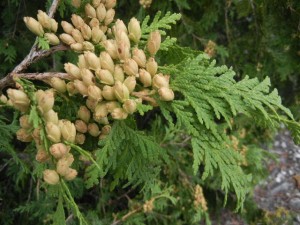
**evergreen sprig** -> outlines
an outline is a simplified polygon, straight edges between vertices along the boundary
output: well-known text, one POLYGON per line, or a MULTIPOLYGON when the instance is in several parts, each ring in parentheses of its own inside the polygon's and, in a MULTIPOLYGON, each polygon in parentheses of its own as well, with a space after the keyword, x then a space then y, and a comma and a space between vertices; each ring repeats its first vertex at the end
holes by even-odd
POLYGON ((98 183, 98 178, 103 176, 108 173, 109 170, 112 170, 114 175, 114 181, 111 186, 111 188, 118 184, 120 180, 128 180, 128 184, 138 185, 143 183, 145 188, 149 188, 155 177, 159 171, 159 167, 158 166, 162 160, 167 160, 167 156, 166 153, 152 137, 147 135, 133 127, 132 126, 132 121, 120 121, 114 122, 111 132, 106 139, 100 142, 103 146, 95 152, 97 165, 98 164, 102 170, 98 170, 96 165, 94 164, 88 167, 86 173, 87 178, 86 183, 86 187, 92 187, 93 185, 98 183))
MULTIPOLYGON (((276 89, 270 92, 270 81, 268 77, 260 83, 257 78, 251 79, 247 77, 239 82, 234 79, 235 73, 232 69, 225 66, 216 66, 214 61, 210 61, 206 54, 200 54, 194 58, 186 58, 180 63, 176 69, 172 66, 170 67, 171 83, 172 88, 178 92, 178 100, 173 101, 170 105, 160 103, 163 113, 170 122, 171 113, 175 113, 177 125, 185 128, 192 137, 192 143, 194 158, 193 167, 195 174, 202 163, 205 167, 202 179, 212 176, 216 169, 221 175, 222 179, 221 187, 227 194, 232 186, 237 196, 237 208, 241 207, 247 193, 250 182, 250 175, 244 174, 239 164, 239 154, 230 148, 230 141, 219 125, 224 121, 231 127, 231 119, 240 114, 244 114, 253 119, 260 125, 271 127, 276 127, 280 122, 284 122, 283 118, 276 113, 280 110, 290 119, 285 119, 292 124, 298 124, 293 122, 293 116, 288 109, 281 104, 281 100, 276 89)), ((169 70, 166 67, 162 69, 166 72, 169 70)))
POLYGON ((161 11, 157 12, 150 25, 148 25, 148 24, 150 20, 150 16, 146 16, 142 23, 141 27, 142 31, 142 37, 143 39, 147 39, 149 35, 152 31, 159 30, 162 35, 166 35, 166 33, 164 30, 164 29, 168 30, 171 29, 171 24, 176 24, 176 23, 181 17, 181 15, 177 13, 175 13, 167 12, 161 19, 161 16, 162 14, 161 11))

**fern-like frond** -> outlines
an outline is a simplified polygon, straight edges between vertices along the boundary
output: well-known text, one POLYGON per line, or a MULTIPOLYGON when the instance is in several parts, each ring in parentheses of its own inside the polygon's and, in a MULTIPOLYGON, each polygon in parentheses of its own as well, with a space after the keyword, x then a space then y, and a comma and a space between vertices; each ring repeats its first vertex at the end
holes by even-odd
POLYGON ((226 196, 231 187, 235 191, 238 202, 237 208, 241 207, 249 186, 249 175, 244 174, 239 164, 239 154, 230 149, 230 141, 218 124, 224 121, 231 127, 231 119, 239 114, 243 114, 247 116, 259 125, 271 127, 277 127, 281 121, 290 126, 294 127, 294 134, 299 137, 299 127, 295 128, 298 123, 293 121, 293 116, 290 111, 281 104, 281 100, 276 89, 270 92, 270 80, 267 78, 261 82, 255 78, 250 80, 248 76, 239 82, 234 79, 235 73, 232 69, 225 66, 216 66, 214 61, 210 61, 207 55, 203 54, 199 54, 196 58, 184 58, 184 61, 176 68, 172 65, 168 72, 168 67, 163 67, 163 72, 171 74, 171 86, 177 93, 178 98, 169 104, 160 104, 163 113, 170 122, 170 116, 173 112, 176 117, 176 122, 178 126, 185 128, 192 137, 192 143, 194 158, 193 168, 196 174, 200 165, 204 165, 203 179, 214 174, 214 170, 220 174, 222 179, 221 188, 225 191, 226 196), (287 118, 277 115, 279 111, 283 112, 287 118))
POLYGON ((205 129, 203 129, 199 136, 192 138, 192 144, 194 156, 194 161, 193 166, 195 174, 197 172, 200 164, 204 164, 204 171, 202 175, 202 180, 210 176, 212 177, 215 171, 219 172, 222 178, 221 187, 225 192, 225 204, 227 199, 227 194, 232 187, 236 194, 237 200, 237 208, 241 208, 249 188, 251 179, 251 175, 246 175, 238 164, 241 160, 239 153, 230 148, 229 140, 226 140, 226 136, 223 136, 224 139, 217 140, 212 134, 205 129))
POLYGON ((128 122, 118 121, 113 124, 111 132, 105 140, 101 143, 104 146, 96 151, 96 161, 102 170, 98 170, 94 164, 88 167, 86 171, 87 180, 86 181, 86 186, 91 187, 98 183, 98 178, 104 176, 110 170, 114 170, 114 181, 112 185, 112 188, 119 183, 119 180, 128 180, 129 183, 136 185, 149 182, 156 176, 159 171, 158 166, 162 159, 167 159, 166 153, 152 137, 145 134, 128 125, 128 122))
MULTIPOLYGON (((189 105, 193 110, 199 123, 205 125, 207 129, 216 132, 217 123, 214 121, 224 119, 230 125, 230 119, 240 113, 246 114, 251 117, 263 117, 272 127, 274 120, 271 115, 277 115, 277 110, 280 109, 289 117, 293 120, 293 117, 289 110, 281 104, 281 100, 276 89, 270 92, 270 81, 267 77, 263 82, 259 82, 256 78, 252 79, 246 78, 238 82, 234 80, 235 72, 225 66, 215 66, 215 61, 210 62, 204 54, 200 54, 199 56, 186 62, 184 67, 179 69, 172 82, 172 87, 177 91, 183 94, 185 103, 189 105)), ((175 108, 178 108, 178 101, 174 101, 175 108)))
POLYGON ((149 35, 152 31, 159 30, 162 35, 166 35, 166 32, 163 30, 167 30, 171 29, 171 24, 176 24, 177 21, 181 18, 181 14, 174 13, 168 12, 161 18, 161 11, 158 11, 150 25, 148 25, 150 18, 150 16, 146 16, 142 23, 141 27, 142 31, 142 37, 143 39, 147 39, 149 35))

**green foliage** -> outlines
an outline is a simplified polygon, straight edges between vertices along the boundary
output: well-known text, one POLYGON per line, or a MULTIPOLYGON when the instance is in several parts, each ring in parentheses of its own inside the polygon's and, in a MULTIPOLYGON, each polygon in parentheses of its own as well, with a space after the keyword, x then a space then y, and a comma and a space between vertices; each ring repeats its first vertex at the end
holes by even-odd
MULTIPOLYGON (((66 142, 77 160, 82 156, 84 160, 73 165, 79 173, 77 178, 71 182, 60 181, 56 186, 45 185, 40 179, 47 166, 36 162, 34 158, 36 151, 34 144, 23 145, 14 141, 14 134, 19 128, 17 124, 18 114, 11 115, 11 111, 1 111, 0 120, 0 132, 3 138, 0 139, 0 172, 4 171, 0 178, 0 202, 7 201, 0 215, 0 224, 166 224, 211 224, 210 219, 215 216, 222 205, 231 210, 234 204, 239 213, 244 214, 254 208, 250 198, 252 189, 265 175, 265 159, 271 157, 258 147, 256 131, 250 130, 252 136, 245 140, 237 135, 239 128, 233 123, 241 117, 251 120, 251 126, 275 129, 282 123, 292 131, 295 141, 300 142, 300 125, 295 121, 289 109, 283 106, 277 91, 271 87, 271 79, 283 94, 285 86, 276 80, 293 81, 298 82, 298 63, 295 56, 299 46, 297 42, 299 34, 293 29, 298 17, 293 12, 299 8, 299 4, 293 1, 283 2, 284 6, 289 6, 290 14, 285 22, 275 13, 287 11, 270 0, 265 2, 257 1, 200 1, 194 0, 154 1, 150 9, 139 8, 136 1, 120 0, 120 7, 117 13, 126 13, 123 18, 131 16, 138 11, 137 17, 143 19, 141 47, 145 47, 149 33, 158 29, 163 36, 169 34, 177 38, 166 36, 156 57, 159 66, 159 72, 170 75, 171 87, 175 92, 176 100, 169 102, 161 102, 157 95, 153 95, 160 108, 142 104, 136 105, 139 115, 130 117, 123 121, 115 121, 112 125, 112 130, 105 139, 98 142, 97 138, 87 136, 87 143, 81 146, 66 142), (205 54, 197 50, 206 46, 210 39, 217 43, 215 55, 219 62, 234 67, 219 66, 205 54), (208 204, 208 210, 195 205, 194 189, 197 184, 203 188, 203 198, 208 204), (233 143, 232 135, 237 136, 246 151, 245 156, 233 143), (148 211, 144 210, 146 203, 150 204, 153 199, 153 210, 148 211), (188 47, 181 47, 176 44, 176 39, 181 44, 188 47), (292 22, 293 26, 286 26, 287 22, 292 22), (177 27, 170 30, 172 24, 177 27), (262 32, 266 36, 258 36, 262 32), (252 78, 258 76, 262 79, 252 78), (181 22, 177 23, 182 16, 181 22)), ((1 16, 4 23, 0 44, 0 75, 5 75, 26 55, 32 44, 32 35, 25 32, 21 17, 28 14, 23 8, 23 4, 28 4, 28 11, 36 13, 37 7, 44 8, 44 4, 36 4, 14 0, 10 0, 8 6, 1 2, 1 16), (17 9, 19 17, 15 18, 12 12, 17 9)), ((74 122, 78 108, 85 98, 56 93, 55 110, 61 119, 67 119, 74 122)), ((22 86, 32 102, 29 116, 34 128, 45 125, 37 107, 34 93, 36 85, 43 89, 47 87, 43 84, 19 80, 22 86)), ((65 54, 57 54, 42 62, 32 66, 29 70, 39 71, 43 69, 58 71, 63 68, 63 63, 70 60, 75 63, 76 53, 69 52, 65 54)), ((58 11, 61 18, 69 16, 74 10, 69 0, 61 2, 58 11)), ((45 50, 49 49, 49 43, 43 38, 37 38, 38 47, 45 50)), ((45 149, 49 150, 50 143, 46 136, 46 131, 42 128, 41 135, 45 149)), ((248 123, 241 121, 239 126, 249 129, 248 123)), ((47 0, 46 9, 50 7, 51 1, 47 0)), ((84 12, 83 6, 76 11, 84 12)), ((50 167, 55 166, 50 161, 50 167)))
POLYGON ((159 11, 155 16, 153 19, 153 20, 150 25, 148 25, 150 18, 150 16, 146 16, 141 26, 142 32, 142 38, 147 39, 148 36, 152 31, 159 30, 161 31, 162 36, 167 34, 163 31, 160 30, 165 29, 167 30, 171 29, 171 25, 169 24, 176 24, 176 20, 177 21, 181 18, 181 14, 175 14, 177 13, 171 14, 171 12, 166 13, 161 19, 161 14, 163 14, 159 11))
POLYGON ((44 50, 46 50, 50 49, 50 46, 48 41, 43 37, 37 37, 37 41, 38 47, 44 50))
POLYGON ((167 156, 165 152, 151 137, 146 135, 142 131, 137 131, 132 120, 127 122, 115 122, 110 133, 106 139, 100 142, 101 148, 95 151, 96 161, 99 167, 94 164, 87 168, 87 172, 86 175, 88 178, 86 182, 87 187, 91 187, 99 182, 98 179, 99 176, 104 177, 109 171, 113 174, 114 180, 111 185, 111 189, 113 189, 119 184, 120 180, 128 180, 127 186, 130 184, 135 186, 141 184, 148 189, 159 171, 159 166, 163 161, 167 160, 167 156), (100 166, 101 170, 98 170, 100 166))

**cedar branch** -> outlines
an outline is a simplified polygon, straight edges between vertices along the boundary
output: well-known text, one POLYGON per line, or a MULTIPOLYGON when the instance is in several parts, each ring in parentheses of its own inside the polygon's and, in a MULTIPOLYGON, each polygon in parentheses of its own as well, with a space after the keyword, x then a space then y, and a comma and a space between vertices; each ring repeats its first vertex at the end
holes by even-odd
POLYGON ((66 73, 58 72, 46 72, 44 73, 20 73, 12 74, 13 76, 13 78, 23 78, 31 80, 45 80, 49 79, 53 77, 57 77, 62 79, 66 79, 68 80, 72 78, 66 73))

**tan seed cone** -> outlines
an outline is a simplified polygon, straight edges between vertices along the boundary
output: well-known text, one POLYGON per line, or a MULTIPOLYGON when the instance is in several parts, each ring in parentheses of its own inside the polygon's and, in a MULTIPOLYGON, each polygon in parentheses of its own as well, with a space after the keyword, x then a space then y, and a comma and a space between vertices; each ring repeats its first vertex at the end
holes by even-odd
POLYGON ((141 31, 140 23, 139 22, 136 18, 132 18, 129 23, 128 25, 129 37, 130 39, 136 43, 138 43, 141 37, 142 32, 141 31))
POLYGON ((47 169, 43 172, 43 178, 45 182, 51 185, 55 185, 59 183, 59 176, 56 171, 47 169))
POLYGON ((111 114, 112 118, 116 120, 122 120, 127 118, 128 117, 128 113, 122 108, 117 108, 113 110, 111 114))
POLYGON ((78 173, 75 169, 69 168, 64 176, 65 179, 69 181, 70 181, 76 178, 76 177, 78 173))
POLYGON ((46 128, 47 138, 51 141, 55 143, 57 143, 61 141, 61 132, 59 126, 51 122, 47 122, 46 124, 46 128))
POLYGON ((64 144, 62 143, 56 143, 58 144, 53 144, 50 148, 50 152, 53 157, 54 155, 54 158, 59 159, 66 155, 69 152, 70 148, 64 144))
POLYGON ((96 137, 100 134, 100 131, 98 125, 95 123, 91 123, 89 124, 88 125, 88 132, 91 136, 96 137))
POLYGON ((43 36, 44 32, 42 25, 38 22, 38 21, 31 17, 24 17, 23 19, 28 29, 33 33, 38 36, 43 36))
POLYGON ((57 125, 58 123, 58 114, 52 109, 50 110, 44 114, 43 115, 44 118, 46 122, 51 122, 57 125))
POLYGON ((87 131, 87 124, 82 120, 76 120, 75 123, 76 130, 81 133, 86 133, 87 131))

